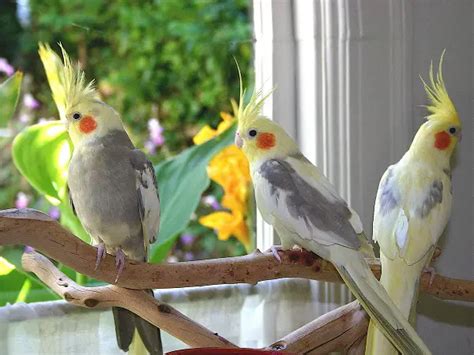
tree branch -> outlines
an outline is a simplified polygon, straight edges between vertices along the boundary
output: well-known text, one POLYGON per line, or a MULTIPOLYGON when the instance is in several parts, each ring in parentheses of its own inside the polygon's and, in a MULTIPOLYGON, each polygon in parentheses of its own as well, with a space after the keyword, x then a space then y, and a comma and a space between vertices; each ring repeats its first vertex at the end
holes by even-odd
POLYGON ((193 321, 175 309, 168 305, 160 302, 143 291, 123 288, 111 285, 94 287, 84 287, 77 284, 62 273, 45 257, 33 251, 24 253, 22 257, 22 264, 25 270, 36 274, 40 280, 71 304, 87 308, 101 308, 115 306, 125 308, 129 310, 193 347, 210 347, 235 348, 238 347, 224 338, 193 321))
MULTIPOLYGON (((365 336, 369 322, 368 317, 357 301, 354 301, 323 315, 293 332, 271 345, 268 349, 277 350, 283 350, 298 354, 326 354, 337 351, 349 351, 353 344, 365 336)), ((365 348, 365 341, 363 345, 365 348)))
MULTIPOLYGON (((160 289, 222 284, 246 283, 253 284, 265 280, 284 278, 302 278, 333 282, 342 282, 332 264, 308 252, 292 250, 281 253, 282 263, 278 263, 270 253, 262 253, 258 251, 246 256, 167 264, 151 264, 128 261, 122 274, 116 285, 133 289, 143 289, 156 288, 160 289)), ((108 255, 102 262, 99 270, 94 270, 96 249, 77 238, 43 213, 29 209, 19 210, 13 209, 0 212, 0 245, 28 245, 44 253, 50 257, 81 273, 113 285, 116 274, 114 257, 108 255)), ((430 273, 424 273, 421 282, 422 291, 442 299, 467 301, 474 302, 474 281, 454 279, 436 275, 430 288, 429 283, 430 273)), ((370 261, 371 269, 378 278, 380 274, 380 265, 375 261, 370 261)))

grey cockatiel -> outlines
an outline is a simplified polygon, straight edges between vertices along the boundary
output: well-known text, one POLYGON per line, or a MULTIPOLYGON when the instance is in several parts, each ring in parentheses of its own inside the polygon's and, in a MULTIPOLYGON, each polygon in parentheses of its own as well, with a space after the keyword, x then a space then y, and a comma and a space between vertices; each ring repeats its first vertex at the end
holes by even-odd
MULTIPOLYGON (((61 119, 65 120, 74 148, 68 172, 68 188, 71 203, 74 211, 97 247, 96 269, 107 252, 116 256, 117 280, 124 267, 125 257, 139 261, 147 261, 148 246, 155 241, 160 219, 160 205, 156 179, 153 167, 143 152, 135 148, 124 129, 119 114, 111 107, 97 99, 92 83, 86 83, 83 72, 71 63, 67 53, 62 49, 64 63, 50 47, 40 44, 40 53, 61 119)), ((113 309, 118 345, 123 351, 128 351, 133 339, 135 344, 141 339, 150 354, 162 354, 160 330, 126 309, 115 307, 113 309)))

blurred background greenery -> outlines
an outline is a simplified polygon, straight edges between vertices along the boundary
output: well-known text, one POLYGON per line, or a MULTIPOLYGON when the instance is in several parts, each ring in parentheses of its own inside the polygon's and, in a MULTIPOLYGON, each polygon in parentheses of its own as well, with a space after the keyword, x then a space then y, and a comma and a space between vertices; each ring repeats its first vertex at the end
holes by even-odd
MULTIPOLYGON (((221 120, 222 112, 230 112, 229 98, 238 96, 239 83, 234 58, 238 61, 247 82, 253 82, 250 67, 253 41, 250 20, 250 5, 248 0, 200 0, 178 1, 171 0, 139 1, 58 0, 52 1, 5 0, 0 3, 0 83, 5 82, 17 69, 24 73, 20 100, 13 118, 5 125, 0 127, 0 209, 28 206, 42 210, 59 219, 60 211, 30 186, 13 165, 11 154, 12 138, 25 128, 40 121, 57 119, 57 113, 37 51, 39 41, 52 44, 62 42, 72 58, 78 59, 88 79, 95 78, 102 99, 119 111, 136 146, 146 151, 155 165, 193 145, 193 139, 203 128, 216 127, 221 120)), ((199 223, 200 217, 229 209, 221 204, 226 191, 221 185, 213 182, 208 187, 186 227, 174 241, 172 251, 166 255, 168 261, 190 260, 244 254, 251 242, 219 232, 219 239, 215 231, 199 223)), ((8 266, 0 265, 0 282, 4 294, 0 300, 0 305, 12 301, 49 299, 53 296, 29 276, 7 272, 8 266), (27 290, 38 289, 36 293, 27 290)), ((3 248, 0 253, 15 265, 19 262, 19 250, 3 248)))

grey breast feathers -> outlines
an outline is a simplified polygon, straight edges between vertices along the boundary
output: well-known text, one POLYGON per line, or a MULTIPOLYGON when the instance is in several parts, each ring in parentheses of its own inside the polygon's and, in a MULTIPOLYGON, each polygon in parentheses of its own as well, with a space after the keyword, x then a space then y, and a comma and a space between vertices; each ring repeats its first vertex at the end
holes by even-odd
POLYGON ((127 224, 131 233, 141 232, 141 225, 136 188, 136 174, 130 160, 130 153, 133 149, 133 145, 124 131, 113 131, 82 149, 74 152, 69 168, 68 185, 75 210, 82 223, 92 236, 106 233, 108 227, 116 223, 127 224))
POLYGON ((293 168, 287 161, 280 159, 270 159, 262 164, 259 170, 260 175, 270 183, 271 187, 271 193, 277 202, 281 198, 280 191, 284 191, 286 196, 285 203, 291 216, 296 219, 301 218, 308 227, 313 226, 320 231, 330 233, 333 237, 334 243, 358 249, 360 246, 360 241, 349 220, 352 214, 348 207, 346 202, 341 198, 331 201, 323 194, 303 179, 293 168))

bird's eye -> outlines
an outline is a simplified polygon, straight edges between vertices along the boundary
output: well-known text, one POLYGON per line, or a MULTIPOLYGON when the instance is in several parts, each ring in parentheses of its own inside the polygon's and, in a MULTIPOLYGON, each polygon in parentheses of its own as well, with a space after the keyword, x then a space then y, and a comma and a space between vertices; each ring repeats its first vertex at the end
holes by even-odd
POLYGON ((453 135, 456 133, 456 128, 455 127, 451 127, 450 129, 449 127, 449 133, 453 135))
POLYGON ((257 135, 257 131, 255 129, 251 129, 250 131, 249 129, 248 135, 251 137, 255 137, 257 135))
POLYGON ((82 116, 79 112, 75 112, 72 116, 73 119, 75 120, 79 120, 82 116))

